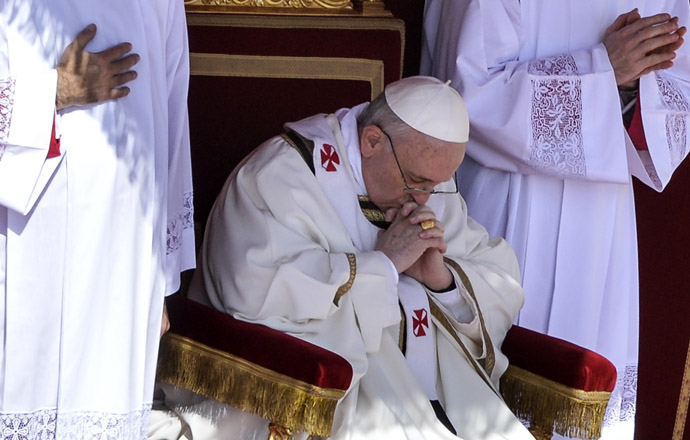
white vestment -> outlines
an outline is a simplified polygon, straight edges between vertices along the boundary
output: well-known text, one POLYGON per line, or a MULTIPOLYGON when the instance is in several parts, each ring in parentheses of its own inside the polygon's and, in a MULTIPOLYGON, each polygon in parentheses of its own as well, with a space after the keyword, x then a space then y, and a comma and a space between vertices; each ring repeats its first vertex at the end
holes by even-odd
MULTIPOLYGON (((254 151, 230 176, 210 215, 195 281, 202 281, 206 292, 200 299, 239 319, 264 324, 337 353, 353 365, 354 376, 348 392, 337 407, 332 439, 401 439, 436 440, 457 438, 437 420, 427 394, 398 345, 401 317, 398 294, 402 284, 411 285, 423 299, 429 292, 448 318, 449 327, 439 325, 439 318, 429 313, 422 334, 408 337, 428 337, 432 328, 436 337, 430 341, 437 354, 422 360, 436 372, 435 392, 460 438, 477 440, 533 438, 496 395, 497 384, 508 363, 499 348, 523 301, 515 255, 503 239, 490 239, 481 225, 467 217, 464 201, 456 196, 432 195, 428 203, 445 226, 446 256, 458 264, 470 280, 465 284, 455 270, 457 302, 435 295, 417 282, 401 274, 399 283, 392 262, 382 253, 374 250, 379 230, 365 218, 357 199, 364 189, 359 168, 359 144, 355 116, 362 107, 329 115, 320 115, 286 126, 314 141, 313 160, 316 171, 314 175, 301 155, 281 137, 273 138, 254 151), (356 274, 351 288, 334 303, 337 290, 352 276, 347 254, 355 255, 356 274), (469 315, 467 322, 456 320, 447 305, 463 305, 457 315, 469 315), (463 354, 459 341, 471 352, 471 360, 463 354), (468 291, 473 289, 476 299, 468 291)), ((231 409, 218 410, 219 405, 208 401, 180 408, 191 425, 193 438, 265 438, 267 422, 231 409), (216 415, 215 428, 200 436, 194 425, 201 414, 216 415), (229 417, 216 417, 227 410, 229 417)), ((200 293, 192 289, 189 296, 199 299, 200 293)), ((418 331, 424 318, 412 324, 418 331)))
POLYGON ((526 301, 517 321, 520 325, 565 339, 603 354, 617 366, 619 379, 606 415, 604 435, 617 440, 632 438, 637 380, 638 334, 638 282, 636 232, 632 176, 661 192, 688 151, 687 131, 690 89, 690 48, 686 43, 678 51, 673 68, 644 75, 639 82, 639 97, 648 151, 636 151, 624 127, 615 77, 602 39, 605 31, 618 15, 637 7, 642 17, 664 12, 679 17, 680 25, 690 26, 687 0, 580 0, 576 1, 518 0, 427 0, 425 15, 425 49, 422 72, 452 82, 466 102, 471 120, 471 130, 466 159, 459 171, 459 182, 471 215, 487 227, 490 233, 505 237, 514 248, 521 265, 526 301))
POLYGON ((178 290, 180 271, 194 266, 191 177, 186 103, 189 69, 184 7, 181 0, 95 2, 90 0, 4 0, 0 5, 0 250, 0 439, 140 439, 146 436, 152 397, 164 295, 178 290), (54 68, 66 47, 91 22, 99 27, 87 50, 95 53, 127 40, 142 58, 134 68, 139 76, 128 85, 132 92, 124 99, 55 112, 56 76, 54 68), (54 118, 61 141, 61 156, 46 160, 54 118))

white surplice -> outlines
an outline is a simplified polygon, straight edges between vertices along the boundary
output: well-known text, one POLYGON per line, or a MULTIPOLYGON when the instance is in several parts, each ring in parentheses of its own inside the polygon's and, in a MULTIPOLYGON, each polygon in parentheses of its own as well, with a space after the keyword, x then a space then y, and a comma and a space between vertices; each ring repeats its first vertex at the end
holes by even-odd
POLYGON ((178 290, 180 271, 194 266, 191 177, 186 102, 189 71, 184 7, 181 0, 95 2, 88 0, 3 0, 0 7, 0 250, 0 439, 101 439, 124 440, 145 438, 151 404, 164 295, 178 290), (56 73, 54 68, 66 47, 89 22, 99 27, 87 50, 96 53, 124 41, 132 42, 134 52, 141 56, 130 95, 120 100, 55 112, 56 73), (61 141, 61 156, 46 160, 54 118, 61 141))
POLYGON ((604 437, 618 440, 632 438, 637 380, 638 336, 638 284, 636 231, 632 175, 660 192, 688 151, 687 131, 690 89, 690 46, 680 47, 673 68, 640 77, 639 93, 644 129, 649 152, 636 151, 625 129, 614 74, 602 41, 604 31, 619 15, 638 7, 642 17, 665 11, 680 18, 680 25, 690 26, 687 0, 582 0, 578 1, 516 0, 427 0, 425 15, 425 42, 422 72, 450 80, 466 101, 472 123, 467 158, 459 170, 460 187, 471 215, 486 226, 490 233, 504 236, 515 249, 521 265, 526 301, 517 321, 521 325, 568 340, 601 353, 617 365, 619 379, 606 415, 604 437))
MULTIPOLYGON (((362 107, 332 115, 319 115, 287 126, 314 142, 314 175, 298 152, 279 136, 266 142, 248 157, 232 174, 218 198, 211 213, 190 296, 243 320, 264 324, 337 353, 351 363, 354 373, 352 384, 336 411, 332 439, 368 440, 393 439, 437 440, 457 438, 437 420, 415 365, 398 348, 401 314, 398 298, 403 282, 425 298, 428 293, 449 318, 449 327, 442 327, 436 316, 420 314, 408 339, 433 335, 431 354, 422 361, 436 371, 435 393, 462 439, 532 439, 495 391, 499 377, 507 367, 507 360, 498 348, 523 301, 515 255, 503 239, 490 239, 483 228, 467 216, 464 202, 457 196, 432 195, 428 203, 445 226, 446 256, 457 262, 468 277, 477 299, 473 299, 455 271, 457 299, 438 297, 415 281, 401 274, 399 283, 393 265, 383 253, 374 250, 379 230, 364 217, 357 198, 364 190, 358 158, 360 153, 355 116, 362 107), (352 286, 334 305, 335 292, 349 280, 351 268, 346 254, 355 254, 356 272, 352 286), (469 319, 454 319, 464 313, 455 313, 445 305, 461 304, 469 319), (453 333, 467 346, 472 358, 466 358, 453 333), (479 359, 496 366, 482 370, 479 359), (201 282, 202 289, 194 290, 195 282, 201 282)), ((194 401, 177 390, 169 390, 168 398, 191 426, 194 438, 266 438, 267 422, 211 401, 194 401)), ((423 357, 423 347, 414 352, 423 357)))

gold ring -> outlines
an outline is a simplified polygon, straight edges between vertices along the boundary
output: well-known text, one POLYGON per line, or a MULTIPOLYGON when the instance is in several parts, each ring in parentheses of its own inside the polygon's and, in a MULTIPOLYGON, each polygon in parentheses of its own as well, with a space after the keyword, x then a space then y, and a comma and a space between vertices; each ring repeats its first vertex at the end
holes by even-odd
POLYGON ((420 223, 422 230, 427 230, 432 228, 436 225, 435 224, 434 220, 432 220, 428 219, 430 220, 425 220, 420 223))

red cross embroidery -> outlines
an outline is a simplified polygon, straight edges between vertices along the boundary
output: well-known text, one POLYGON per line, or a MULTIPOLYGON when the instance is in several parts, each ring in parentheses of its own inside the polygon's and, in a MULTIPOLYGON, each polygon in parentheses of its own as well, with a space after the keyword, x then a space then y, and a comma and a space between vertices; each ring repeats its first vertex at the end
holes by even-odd
POLYGON ((426 336, 425 327, 428 328, 428 324, 427 313, 426 309, 420 309, 414 310, 413 325, 413 334, 417 337, 421 337, 426 336))
POLYGON ((336 166, 340 164, 340 160, 338 155, 333 146, 328 144, 324 144, 321 150, 321 164, 324 169, 328 172, 333 172, 337 171, 336 166))

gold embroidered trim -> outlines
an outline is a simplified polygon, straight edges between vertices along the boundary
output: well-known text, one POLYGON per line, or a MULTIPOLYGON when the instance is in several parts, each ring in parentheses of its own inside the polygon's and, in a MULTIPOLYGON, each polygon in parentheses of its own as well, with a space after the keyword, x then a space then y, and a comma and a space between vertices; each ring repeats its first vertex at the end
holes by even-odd
POLYGON ((350 273, 348 281, 340 287, 337 289, 333 302, 337 307, 339 301, 342 296, 350 290, 354 282, 356 275, 356 258, 355 254, 351 253, 346 253, 350 269, 350 273))
POLYGON ((228 353, 220 351, 173 333, 168 333, 162 338, 158 362, 157 379, 219 401, 261 417, 292 430, 306 432, 320 436, 329 437, 338 400, 344 396, 345 390, 320 388, 275 372, 228 353))
POLYGON ((431 314, 451 336, 462 350, 471 365, 472 365, 476 372, 492 390, 496 391, 494 386, 490 381, 481 365, 477 361, 466 346, 457 333, 457 330, 453 327, 448 318, 445 314, 435 302, 431 295, 427 294, 429 298, 429 303, 431 314))
POLYGON ((469 278, 459 265, 459 264, 449 258, 444 257, 444 260, 458 275, 466 289, 477 306, 478 314, 481 328, 487 351, 484 362, 484 369, 490 377, 495 366, 496 357, 493 344, 485 324, 484 318, 469 278))
POLYGON ((589 392, 568 387, 525 370, 514 366, 510 366, 501 379, 501 390, 505 401, 508 406, 517 416, 530 422, 531 426, 550 431, 569 437, 588 439, 598 439, 601 435, 601 430, 604 416, 611 392, 593 391, 589 392))
POLYGON ((680 392, 674 427, 672 440, 683 440, 683 439, 688 412, 688 408, 690 401, 690 347, 689 345, 686 358, 683 377, 682 379, 680 392))
POLYGON ((371 91, 372 100, 382 92, 384 87, 384 66, 383 61, 353 58, 309 57, 233 55, 207 53, 190 53, 190 60, 191 75, 200 76, 267 78, 312 79, 363 81, 369 83, 371 91))
MULTIPOLYGON (((379 209, 367 208, 361 208, 361 210, 366 219, 371 222, 385 222, 385 213, 379 209)), ((362 195, 358 195, 358 202, 370 202, 370 199, 366 196, 362 195)))
POLYGON ((368 221, 378 221, 382 222, 385 221, 385 214, 380 211, 381 210, 367 209, 361 209, 361 210, 365 217, 368 221))
POLYGON ((400 316, 399 335, 398 342, 398 346, 401 352, 405 353, 406 349, 406 329, 407 325, 406 322, 406 317, 401 303, 399 301, 400 316))

